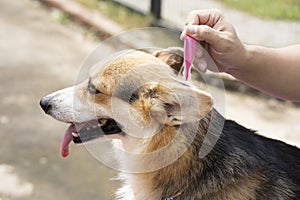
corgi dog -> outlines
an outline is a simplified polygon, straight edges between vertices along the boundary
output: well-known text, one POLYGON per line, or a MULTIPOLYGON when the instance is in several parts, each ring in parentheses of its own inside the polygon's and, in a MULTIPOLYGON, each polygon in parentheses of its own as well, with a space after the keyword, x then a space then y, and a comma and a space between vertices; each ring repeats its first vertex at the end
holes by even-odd
POLYGON ((300 148, 261 136, 231 120, 227 120, 213 108, 214 103, 211 95, 198 87, 196 82, 186 82, 176 76, 183 63, 182 48, 170 48, 150 52, 139 50, 133 50, 124 55, 120 55, 103 67, 97 66, 92 67, 86 80, 78 85, 57 91, 42 98, 40 104, 45 113, 57 120, 70 124, 64 136, 62 144, 62 155, 66 157, 69 153, 69 145, 72 141, 76 143, 83 143, 104 138, 112 139, 114 144, 119 151, 116 156, 122 169, 120 175, 123 181, 123 185, 116 193, 116 198, 126 200, 259 200, 293 200, 300 199, 300 148), (205 137, 210 136, 220 136, 213 148, 204 156, 199 156, 205 137))

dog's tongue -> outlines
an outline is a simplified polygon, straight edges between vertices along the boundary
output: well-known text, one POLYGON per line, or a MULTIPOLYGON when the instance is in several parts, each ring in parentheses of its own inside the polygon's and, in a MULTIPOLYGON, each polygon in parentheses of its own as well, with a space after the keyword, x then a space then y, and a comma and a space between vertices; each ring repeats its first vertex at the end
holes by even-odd
POLYGON ((72 132, 76 132, 76 128, 73 124, 69 126, 64 135, 64 136, 61 146, 61 154, 63 157, 67 157, 69 154, 69 145, 73 139, 72 132))

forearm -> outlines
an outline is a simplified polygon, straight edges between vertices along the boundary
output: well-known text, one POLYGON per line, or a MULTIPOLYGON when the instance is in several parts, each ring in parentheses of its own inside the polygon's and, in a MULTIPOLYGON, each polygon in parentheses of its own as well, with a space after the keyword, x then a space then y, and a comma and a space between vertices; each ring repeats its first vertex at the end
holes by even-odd
POLYGON ((250 45, 246 46, 247 52, 245 56, 245 61, 243 65, 238 68, 237 67, 228 72, 238 79, 247 84, 260 90, 280 98, 286 99, 294 101, 300 101, 300 45, 296 45, 278 49, 262 47, 260 46, 250 45))

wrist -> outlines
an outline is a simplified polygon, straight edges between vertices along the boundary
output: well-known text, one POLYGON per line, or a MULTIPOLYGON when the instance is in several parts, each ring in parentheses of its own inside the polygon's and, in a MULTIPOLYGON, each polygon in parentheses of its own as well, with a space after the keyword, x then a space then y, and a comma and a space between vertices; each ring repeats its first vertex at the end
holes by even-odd
POLYGON ((238 58, 238 62, 236 62, 236 65, 228 69, 228 73, 235 77, 239 79, 241 77, 246 74, 249 69, 253 64, 257 50, 256 46, 243 44, 243 47, 241 51, 240 52, 240 57, 238 58))

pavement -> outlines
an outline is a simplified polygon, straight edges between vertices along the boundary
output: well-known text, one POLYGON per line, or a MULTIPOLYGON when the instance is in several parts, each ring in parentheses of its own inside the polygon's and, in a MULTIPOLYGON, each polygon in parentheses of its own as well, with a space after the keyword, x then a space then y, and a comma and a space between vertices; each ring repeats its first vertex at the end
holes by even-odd
MULTIPOLYGON (((53 13, 57 12, 40 6, 38 2, 29 0, 12 1, 0 0, 0 128, 0 200, 85 200, 112 199, 114 189, 118 183, 110 180, 116 176, 116 172, 106 167, 97 161, 81 146, 71 145, 71 155, 65 160, 60 155, 60 143, 67 125, 56 121, 45 115, 39 107, 39 99, 49 93, 58 89, 73 85, 83 60, 98 43, 83 35, 81 27, 71 24, 67 25, 61 24, 53 20, 53 13)), ((226 116, 250 128, 258 130, 260 134, 281 140, 300 147, 300 127, 299 123, 300 109, 288 104, 280 104, 276 101, 262 99, 226 91, 226 116)))
POLYGON ((60 145, 62 137, 68 125, 56 121, 45 115, 39 107, 39 99, 49 93, 58 89, 73 85, 75 78, 84 59, 97 44, 83 37, 79 27, 65 26, 54 21, 52 16, 53 12, 42 7, 35 1, 26 0, 14 1, 0 0, 0 114, 0 200, 54 200, 81 200, 112 199, 112 194, 113 187, 110 178, 115 177, 115 172, 100 164, 87 152, 84 147, 71 146, 71 155, 65 160, 60 155, 60 145))
MULTIPOLYGON (((292 44, 300 43, 300 21, 270 20, 265 20, 226 6, 218 1, 210 0, 190 0, 186 1, 182 0, 162 0, 162 18, 167 21, 178 29, 182 30, 187 16, 190 11, 200 9, 218 9, 222 11, 229 22, 233 24, 239 36, 244 43, 262 45, 272 47, 280 47, 292 44)), ((118 2, 122 2, 145 12, 149 12, 150 4, 150 0, 117 0, 118 2)))

